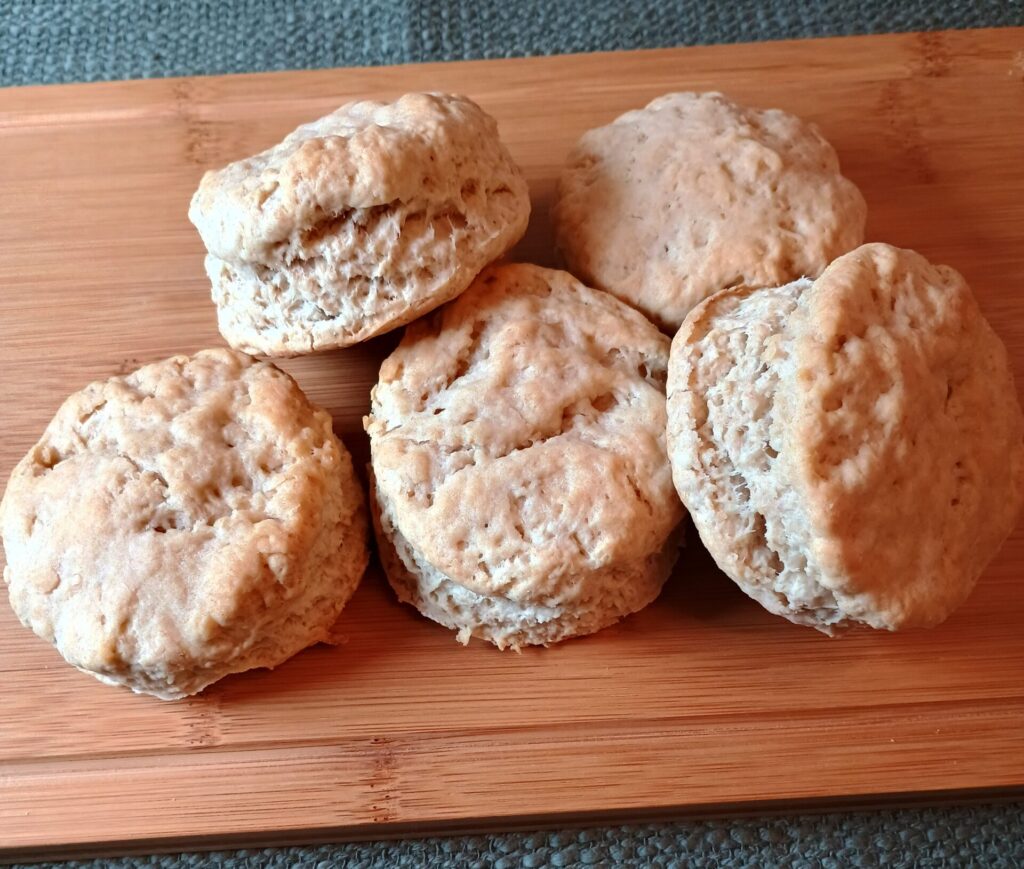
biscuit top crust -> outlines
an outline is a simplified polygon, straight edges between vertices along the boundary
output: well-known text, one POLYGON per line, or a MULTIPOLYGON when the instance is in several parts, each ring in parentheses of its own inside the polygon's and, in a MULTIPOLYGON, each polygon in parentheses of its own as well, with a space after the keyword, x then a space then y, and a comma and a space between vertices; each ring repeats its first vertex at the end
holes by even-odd
POLYGON ((472 591, 543 603, 566 597, 566 585, 585 580, 585 573, 650 555, 660 549, 682 515, 665 452, 665 381, 669 341, 647 320, 610 296, 584 286, 564 272, 519 264, 490 267, 459 299, 409 327, 398 349, 384 362, 365 425, 370 437, 378 495, 391 506, 402 534, 437 569, 472 591))
POLYGON ((858 189, 841 175, 835 151, 814 125, 781 110, 758 110, 737 105, 720 93, 669 93, 605 126, 586 132, 571 153, 559 184, 559 197, 554 210, 557 240, 571 270, 587 283, 608 291, 642 311, 661 327, 674 333, 689 310, 717 290, 740 284, 760 287, 781 285, 800 277, 819 275, 832 259, 862 243, 867 207, 858 189))
POLYGON ((983 316, 964 278, 950 267, 932 265, 917 252, 870 243, 834 262, 804 297, 793 318, 794 387, 780 393, 782 416, 792 421, 787 436, 793 480, 815 521, 814 555, 824 573, 840 591, 857 596, 846 606, 854 617, 880 608, 882 622, 935 624, 957 605, 1013 528, 1024 496, 1024 425, 1006 350, 983 316))
POLYGON ((310 237, 327 232, 331 221, 343 220, 348 211, 420 199, 460 201, 474 196, 461 188, 467 178, 494 178, 496 188, 521 201, 526 199, 526 184, 498 136, 496 121, 468 98, 443 94, 413 93, 390 103, 369 100, 349 103, 325 117, 299 127, 274 148, 205 174, 191 202, 189 215, 210 252, 226 261, 274 264, 287 261, 310 244, 310 237))
POLYGON ((55 643, 72 664, 98 673, 166 666, 183 670, 210 667, 262 640, 267 621, 281 620, 288 601, 307 592, 307 552, 323 550, 322 535, 353 524, 361 503, 339 504, 339 482, 351 462, 332 434, 330 415, 311 405, 290 377, 271 365, 229 350, 206 350, 192 357, 178 356, 87 387, 66 400, 37 443, 14 470, 0 508, 11 603, 18 616, 39 635, 55 643))

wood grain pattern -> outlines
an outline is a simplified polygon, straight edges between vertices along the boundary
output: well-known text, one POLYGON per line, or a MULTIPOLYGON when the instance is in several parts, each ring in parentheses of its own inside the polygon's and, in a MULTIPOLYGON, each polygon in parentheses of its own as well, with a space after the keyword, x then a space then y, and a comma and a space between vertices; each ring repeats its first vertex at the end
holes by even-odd
MULTIPOLYGON (((1024 535, 1016 534, 961 611, 936 631, 898 635, 855 633, 834 641, 768 616, 717 573, 697 543, 692 543, 661 601, 617 627, 559 648, 504 655, 479 642, 463 650, 448 633, 395 603, 374 570, 343 617, 346 645, 307 651, 277 670, 231 677, 197 698, 172 705, 109 688, 69 668, 0 606, 0 846, 4 855, 351 836, 586 818, 630 817, 796 803, 818 807, 842 800, 928 799, 954 793, 1020 793, 1024 786, 1024 535)), ((715 88, 756 105, 778 105, 819 122, 870 203, 868 237, 908 246, 964 272, 1013 355, 1018 378, 1024 377, 1024 30, 858 38, 555 58, 20 89, 0 92, 0 393, 3 410, 0 477, 27 451, 66 394, 92 380, 172 354, 220 344, 202 266, 202 246, 186 218, 187 201, 203 170, 272 144, 296 125, 359 95, 391 97, 414 88, 468 92, 498 117, 504 137, 529 176, 536 211, 519 257, 552 264, 547 211, 558 167, 578 133, 668 90, 715 88)), ((367 455, 360 422, 380 360, 396 340, 386 336, 362 347, 285 363, 314 399, 327 407, 358 458, 367 455)))

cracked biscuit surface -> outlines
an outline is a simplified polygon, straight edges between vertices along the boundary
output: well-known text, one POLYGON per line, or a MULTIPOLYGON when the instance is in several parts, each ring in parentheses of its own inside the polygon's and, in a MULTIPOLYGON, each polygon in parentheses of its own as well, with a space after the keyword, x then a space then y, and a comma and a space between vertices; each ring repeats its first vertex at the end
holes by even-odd
POLYGON ((283 357, 353 344, 402 325, 460 294, 483 267, 506 252, 524 234, 530 211, 527 183, 499 138, 495 120, 468 98, 443 94, 408 94, 393 102, 355 101, 316 121, 302 126, 269 150, 205 174, 188 211, 207 248, 206 269, 211 281, 220 331, 231 346, 250 352, 283 357))
POLYGON ((370 437, 381 548, 389 578, 400 598, 417 606, 425 615, 459 631, 462 641, 477 635, 503 648, 551 642, 596 631, 645 606, 657 596, 675 561, 682 508, 673 488, 665 450, 665 380, 668 342, 649 321, 608 295, 583 286, 566 273, 520 264, 490 267, 461 298, 409 328, 398 349, 383 363, 365 426, 370 437))
POLYGON ((930 264, 917 253, 872 243, 839 258, 818 278, 769 289, 733 288, 711 297, 691 313, 673 342, 668 377, 668 443, 676 486, 704 542, 720 567, 748 594, 772 612, 828 632, 856 623, 892 630, 940 623, 964 600, 1017 521, 1024 489, 1024 425, 1005 349, 984 318, 967 284, 955 270, 930 264))
POLYGON ((293 379, 273 366, 230 350, 209 350, 148 365, 128 375, 91 384, 66 400, 40 439, 13 471, 0 507, 0 522, 7 562, 4 572, 12 607, 22 623, 53 644, 70 664, 102 680, 170 700, 194 694, 225 675, 258 667, 274 667, 307 646, 329 638, 329 630, 357 585, 368 559, 365 503, 348 454, 332 432, 330 415, 310 404, 293 379))
POLYGON ((859 190, 840 173, 837 155, 815 126, 781 110, 758 110, 737 105, 719 93, 683 93, 665 94, 642 109, 625 113, 612 123, 586 132, 572 151, 561 176, 553 213, 558 244, 571 271, 586 283, 610 292, 638 309, 673 334, 691 308, 713 293, 731 285, 774 286, 821 273, 831 260, 862 243, 867 209, 859 190))

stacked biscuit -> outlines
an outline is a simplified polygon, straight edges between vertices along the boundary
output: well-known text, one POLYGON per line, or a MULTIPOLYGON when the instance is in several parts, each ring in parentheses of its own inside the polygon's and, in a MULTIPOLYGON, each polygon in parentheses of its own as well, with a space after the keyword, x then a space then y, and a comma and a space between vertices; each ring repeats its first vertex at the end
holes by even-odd
POLYGON ((717 94, 671 94, 582 136, 563 173, 554 210, 556 240, 572 273, 498 261, 524 234, 530 208, 526 181, 499 138, 494 120, 468 99, 440 94, 410 94, 392 103, 356 102, 295 131, 276 147, 205 175, 188 212, 204 241, 220 330, 232 347, 156 363, 73 394, 11 477, 0 511, 11 603, 20 619, 83 671, 161 698, 187 697, 229 673, 277 665, 307 645, 326 640, 368 562, 365 496, 328 417, 280 370, 247 354, 286 356, 348 346, 411 322, 380 373, 365 423, 371 446, 370 505, 381 560, 398 598, 468 641, 474 635, 503 648, 544 645, 602 629, 654 601, 678 560, 684 506, 721 569, 770 611, 830 633, 851 623, 889 629, 940 622, 963 600, 1014 524, 1024 493, 1024 427, 1006 355, 960 275, 906 250, 863 242, 866 205, 816 128, 784 112, 746 109, 717 94))

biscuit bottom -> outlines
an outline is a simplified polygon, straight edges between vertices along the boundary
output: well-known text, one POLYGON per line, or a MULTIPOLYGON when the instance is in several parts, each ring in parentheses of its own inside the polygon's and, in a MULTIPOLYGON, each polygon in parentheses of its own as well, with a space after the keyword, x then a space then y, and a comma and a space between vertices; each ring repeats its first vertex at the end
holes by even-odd
POLYGON ((483 595, 466 588, 432 566, 395 527, 387 509, 373 492, 371 498, 373 521, 381 561, 390 585, 400 600, 415 607, 422 615, 457 632, 457 640, 465 646, 472 636, 488 641, 500 648, 517 650, 530 645, 549 645, 571 638, 594 633, 643 608, 655 600, 672 571, 682 543, 682 525, 672 532, 662 549, 641 560, 624 563, 579 576, 575 586, 582 590, 579 596, 549 603, 516 600, 498 595, 483 595))

